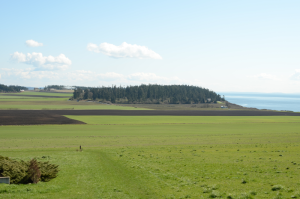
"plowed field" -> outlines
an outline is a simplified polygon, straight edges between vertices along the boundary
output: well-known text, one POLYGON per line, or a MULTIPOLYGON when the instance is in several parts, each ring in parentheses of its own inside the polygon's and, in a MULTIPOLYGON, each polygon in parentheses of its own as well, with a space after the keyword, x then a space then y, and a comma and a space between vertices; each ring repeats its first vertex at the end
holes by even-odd
POLYGON ((84 124, 82 121, 73 120, 63 116, 64 115, 105 115, 128 116, 191 116, 300 116, 300 113, 286 112, 260 111, 174 111, 144 110, 0 110, 0 125, 26 125, 49 124, 84 124))
POLYGON ((0 125, 30 125, 51 124, 86 124, 83 122, 79 121, 68 118, 64 116, 49 112, 43 111, 16 111, 10 110, 8 111, 0 111, 0 125))

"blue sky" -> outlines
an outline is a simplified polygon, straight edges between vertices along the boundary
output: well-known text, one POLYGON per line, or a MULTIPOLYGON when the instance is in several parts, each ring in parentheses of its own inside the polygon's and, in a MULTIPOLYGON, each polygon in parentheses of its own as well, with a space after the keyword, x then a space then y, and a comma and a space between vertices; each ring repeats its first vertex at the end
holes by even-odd
POLYGON ((143 83, 172 84, 185 84, 201 86, 219 92, 233 91, 238 92, 274 92, 299 93, 300 83, 300 14, 299 10, 300 1, 254 1, 113 1, 4 1, 0 2, 1 41, 0 50, 0 83, 8 85, 41 86, 53 84, 91 86, 128 85, 135 85, 143 83))

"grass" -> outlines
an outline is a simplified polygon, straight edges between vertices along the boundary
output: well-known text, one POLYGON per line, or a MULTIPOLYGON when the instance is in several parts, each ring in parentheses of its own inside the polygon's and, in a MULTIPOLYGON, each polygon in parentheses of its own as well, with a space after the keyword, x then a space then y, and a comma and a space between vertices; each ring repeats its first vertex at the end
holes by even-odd
POLYGON ((36 92, 24 92, 20 93, 0 93, 0 110, 41 110, 45 109, 50 110, 61 110, 65 109, 72 110, 89 110, 93 109, 98 110, 103 109, 108 110, 106 109, 117 110, 150 110, 145 108, 139 108, 127 106, 123 106, 111 105, 101 104, 97 102, 93 102, 79 101, 81 102, 73 101, 68 100, 72 94, 58 93, 36 92), (49 96, 61 96, 64 98, 49 98, 49 96), (44 97, 33 97, 36 95, 41 95, 44 97), (24 96, 18 96, 23 94, 24 96), (26 95, 31 95, 27 97, 26 95))
MULTIPOLYGON (((221 110, 226 111, 229 109, 224 109, 220 107, 225 105, 223 104, 225 103, 219 102, 217 103, 211 103, 191 104, 122 104, 122 106, 136 107, 141 108, 153 109, 162 110, 221 110)), ((230 109, 233 110, 255 110, 255 109, 243 107, 238 105, 232 104, 230 104, 230 109)))
POLYGON ((300 185, 298 178, 300 171, 299 153, 300 149, 300 125, 298 117, 203 117, 153 116, 133 117, 123 116, 67 116, 75 119, 79 119, 88 123, 87 125, 50 125, 28 126, 0 126, 0 146, 1 154, 12 158, 29 160, 29 158, 47 156, 47 160, 60 165, 60 172, 57 178, 47 183, 40 183, 36 185, 0 185, 0 198, 169 198, 271 198, 280 197, 284 198, 299 197, 300 185), (80 144, 83 148, 83 152, 76 152, 80 144))
POLYGON ((232 116, 228 117, 220 116, 164 116, 142 116, 144 117, 136 116, 125 116, 127 117, 119 116, 77 116, 73 115, 71 116, 66 116, 69 118, 82 121, 88 124, 212 124, 210 123, 217 124, 223 124, 227 123, 231 124, 242 123, 242 124, 249 123, 300 123, 300 117, 288 116, 241 116, 243 117, 237 116, 232 116))
MULTIPOLYGON (((50 106, 49 109, 57 110, 58 109, 72 109, 76 110, 89 109, 106 109, 129 110, 217 110, 228 111, 228 109, 221 109, 222 102, 206 104, 118 104, 110 107, 106 106, 102 106, 96 102, 90 102, 82 101, 78 102, 75 100, 70 102, 69 99, 72 95, 72 93, 62 93, 44 92, 24 91, 26 92, 14 93, 0 93, 0 109, 24 109, 37 110, 44 109, 48 107, 48 105, 55 105, 55 107, 50 106), (54 98, 55 97, 62 97, 64 98, 54 98), (84 107, 88 105, 87 109, 84 107), (95 105, 94 107, 90 105, 95 105), (84 106, 77 106, 82 105, 84 106)), ((232 104, 230 108, 232 110, 253 110, 251 109, 232 104)))
MULTIPOLYGON (((127 107, 111 105, 104 105, 100 104, 96 105, 72 105, 74 104, 66 105, 58 105, 60 104, 54 105, 56 104, 51 105, 47 104, 39 105, 28 105, 24 104, 14 105, 4 105, 0 104, 0 110, 11 110, 15 109, 20 110, 65 110, 63 109, 72 110, 88 110, 92 109, 105 110, 136 110, 138 109, 137 108, 131 107, 127 107)), ((138 110, 147 110, 148 109, 139 108, 138 110)))
POLYGON ((11 95, 35 95, 50 96, 60 96, 71 97, 72 95, 72 93, 58 93, 46 92, 42 92, 28 91, 24 91, 26 92, 10 93, 1 93, 0 96, 11 95))
POLYGON ((5 103, 7 104, 11 102, 18 102, 22 103, 25 102, 29 102, 44 101, 45 103, 50 102, 57 101, 61 102, 59 101, 67 101, 70 99, 68 98, 33 98, 35 97, 29 98, 30 97, 23 98, 19 97, 17 98, 0 98, 0 102, 1 104, 5 103))

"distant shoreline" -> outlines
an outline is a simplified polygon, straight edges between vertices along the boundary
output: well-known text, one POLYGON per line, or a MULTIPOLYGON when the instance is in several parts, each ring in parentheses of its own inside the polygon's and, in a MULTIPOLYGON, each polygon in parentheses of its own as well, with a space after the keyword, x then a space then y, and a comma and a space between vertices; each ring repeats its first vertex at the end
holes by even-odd
POLYGON ((291 94, 269 93, 238 93, 234 92, 236 93, 221 93, 225 95, 225 100, 227 100, 234 104, 247 108, 255 108, 261 110, 281 111, 285 111, 300 112, 300 104, 299 106, 300 98, 300 94, 295 94, 297 93, 291 94))

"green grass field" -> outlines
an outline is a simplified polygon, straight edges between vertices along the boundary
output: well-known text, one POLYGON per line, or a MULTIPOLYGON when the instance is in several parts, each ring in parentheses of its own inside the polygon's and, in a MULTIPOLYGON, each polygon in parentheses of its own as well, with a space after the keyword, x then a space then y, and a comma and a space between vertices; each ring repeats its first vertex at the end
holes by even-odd
POLYGON ((300 122, 298 117, 214 117, 144 116, 140 117, 128 116, 67 116, 89 123, 85 125, 50 125, 28 126, 0 126, 0 155, 26 160, 36 157, 40 160, 47 160, 60 165, 59 176, 51 182, 25 185, 0 185, 0 198, 215 198, 300 198, 300 162, 299 158, 300 144, 300 122), (83 152, 76 151, 81 144, 83 152))
POLYGON ((22 110, 68 110, 88 110, 92 109, 97 110, 95 109, 104 110, 149 110, 147 109, 140 108, 128 107, 112 105, 104 105, 100 104, 96 105, 84 105, 80 104, 76 105, 72 104, 68 105, 52 104, 49 105, 45 104, 30 105, 26 104, 20 104, 14 105, 16 104, 2 105, 0 102, 0 110, 15 110, 13 109, 22 110))
POLYGON ((3 104, 3 103, 8 104, 7 102, 9 102, 9 104, 13 104, 10 102, 19 102, 20 105, 25 104, 27 102, 36 102, 41 101, 46 103, 49 102, 54 102, 59 101, 59 102, 63 101, 67 101, 70 99, 66 98, 43 98, 25 97, 27 98, 17 97, 12 98, 6 97, 8 98, 0 98, 0 103, 3 104))
POLYGON ((10 93, 0 93, 0 96, 16 95, 35 95, 50 96, 58 96, 69 97, 69 99, 72 95, 72 93, 60 93, 48 92, 44 92, 28 91, 24 91, 26 92, 10 93))
POLYGON ((77 116, 71 115, 73 116, 67 116, 69 118, 82 121, 88 124, 104 124, 102 125, 109 124, 208 124, 212 123, 219 124, 232 123, 230 124, 242 123, 240 124, 249 123, 300 123, 300 117, 288 116, 255 116, 257 117, 249 116, 232 116, 228 117, 220 116, 154 116, 156 117, 150 116, 125 116, 127 117, 119 116, 77 116))
POLYGON ((0 105, 3 109, 3 104, 8 105, 11 103, 14 103, 19 102, 19 105, 23 105, 22 103, 30 102, 45 101, 45 103, 49 102, 49 101, 53 102, 60 101, 68 101, 72 94, 59 93, 55 93, 37 92, 23 92, 19 93, 0 93, 0 105), (48 97, 52 97, 54 96, 65 97, 63 98, 50 98, 48 97), (34 97, 38 95, 40 96, 44 96, 42 97, 34 97))
POLYGON ((97 110, 101 109, 118 110, 150 110, 146 108, 138 108, 131 106, 123 106, 102 104, 97 102, 89 102, 83 101, 79 102, 75 101, 70 101, 69 99, 72 95, 72 93, 59 93, 35 92, 25 91, 27 92, 15 93, 0 93, 0 110, 57 110, 61 110, 65 109, 72 110, 88 110, 93 109, 97 110), (61 98, 55 98, 55 96, 59 96, 61 98), (34 97, 36 96, 43 96, 41 97, 34 97))

